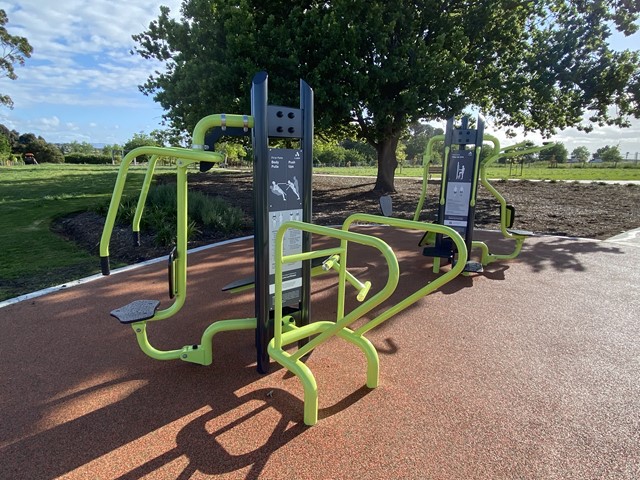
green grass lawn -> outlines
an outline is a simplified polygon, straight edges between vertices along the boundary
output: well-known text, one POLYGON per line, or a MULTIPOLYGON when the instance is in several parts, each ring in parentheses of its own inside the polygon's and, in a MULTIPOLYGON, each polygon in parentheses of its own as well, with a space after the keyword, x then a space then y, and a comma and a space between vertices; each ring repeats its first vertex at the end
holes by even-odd
MULTIPOLYGON (((0 167, 0 301, 26 293, 80 278, 99 271, 99 259, 54 234, 49 230, 53 218, 74 212, 87 210, 109 201, 115 181, 118 167, 109 166, 65 165, 44 164, 37 166, 0 167)), ((131 167, 128 186, 139 189, 144 173, 143 167, 131 167)))
MULTIPOLYGON (((488 177, 494 179, 507 179, 511 178, 526 179, 557 180, 588 180, 592 181, 605 180, 640 180, 640 165, 636 166, 630 162, 625 168, 614 168, 610 165, 602 164, 586 167, 578 165, 561 165, 555 168, 533 165, 524 167, 521 175, 519 167, 516 172, 515 166, 510 172, 509 166, 495 166, 488 169, 488 177)), ((373 167, 315 167, 313 173, 326 174, 365 176, 376 176, 377 169, 373 167)), ((396 177, 422 177, 423 172, 421 167, 404 167, 396 169, 396 177)), ((438 178, 438 175, 433 175, 433 178, 438 178)))

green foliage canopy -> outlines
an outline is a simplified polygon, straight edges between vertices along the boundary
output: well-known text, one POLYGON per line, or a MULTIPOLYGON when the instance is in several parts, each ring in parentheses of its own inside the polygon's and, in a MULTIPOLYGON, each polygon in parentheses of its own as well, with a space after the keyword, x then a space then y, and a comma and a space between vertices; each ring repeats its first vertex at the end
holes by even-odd
POLYGON ((593 156, 595 158, 600 158, 604 162, 609 162, 614 163, 614 167, 619 162, 623 161, 623 157, 619 149, 619 146, 608 146, 607 146, 597 149, 593 156))
POLYGON ((7 136, 0 132, 0 161, 8 160, 11 154, 11 145, 9 140, 7 136))
POLYGON ((568 156, 568 151, 564 145, 560 142, 555 142, 552 146, 543 150, 539 154, 539 160, 543 161, 547 161, 561 163, 566 163, 568 156))
POLYGON ((64 154, 73 153, 78 153, 83 154, 90 155, 95 153, 96 149, 91 143, 87 142, 82 142, 74 141, 72 142, 63 144, 61 148, 64 154))
POLYGON ((593 123, 626 126, 630 115, 640 116, 640 56, 636 51, 613 52, 606 43, 613 27, 627 35, 636 32, 640 3, 620 0, 460 1, 436 1, 336 0, 328 1, 184 0, 179 21, 171 18, 166 6, 145 32, 135 36, 137 53, 145 58, 161 60, 167 69, 152 74, 140 89, 166 108, 165 120, 173 128, 190 131, 201 117, 214 112, 246 113, 251 76, 258 70, 270 71, 271 103, 297 104, 297 93, 297 78, 304 78, 315 89, 317 129, 325 134, 356 135, 376 148, 378 163, 377 191, 393 191, 397 144, 408 125, 423 119, 445 118, 460 113, 467 105, 477 105, 497 123, 552 134, 556 129, 574 126, 588 130, 593 123))
POLYGON ((14 153, 24 154, 27 153, 33 153, 38 163, 64 163, 64 156, 61 150, 56 146, 50 143, 46 142, 44 138, 38 137, 32 133, 26 133, 28 134, 23 134, 18 137, 17 144, 14 149, 14 153))
MULTIPOLYGON (((9 34, 6 28, 8 20, 7 14, 4 10, 0 9, 0 46, 3 51, 0 57, 0 75, 5 76, 12 80, 18 79, 15 73, 14 64, 24 65, 25 59, 30 57, 33 50, 27 39, 23 37, 9 34)), ((12 108, 13 102, 10 96, 0 93, 0 104, 12 108)))
POLYGON ((573 158, 582 163, 583 163, 587 162, 590 156, 590 153, 587 147, 583 146, 579 146, 581 147, 576 147, 572 152, 571 154, 572 158, 573 158))
MULTIPOLYGON (((127 141, 122 147, 125 155, 130 151, 136 148, 144 146, 162 146, 156 138, 143 132, 139 132, 134 134, 132 138, 127 141)), ((140 161, 145 162, 149 160, 147 155, 141 155, 139 158, 140 161)))

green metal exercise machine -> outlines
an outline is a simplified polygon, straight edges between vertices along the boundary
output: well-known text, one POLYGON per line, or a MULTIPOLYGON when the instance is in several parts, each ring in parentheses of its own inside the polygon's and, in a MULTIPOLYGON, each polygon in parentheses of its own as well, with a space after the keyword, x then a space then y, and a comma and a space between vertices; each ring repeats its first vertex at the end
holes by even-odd
MULTIPOLYGON (((464 116, 458 129, 454 127, 454 118, 448 119, 444 137, 444 151, 443 168, 436 223, 450 227, 459 233, 465 240, 467 251, 471 251, 473 243, 473 235, 478 179, 480 168, 480 154, 483 143, 484 120, 480 115, 475 128, 469 128, 469 118, 464 116)), ((439 272, 442 257, 452 263, 457 262, 458 250, 450 237, 440 234, 426 233, 418 244, 423 247, 423 254, 434 258, 433 272, 439 272)), ((482 263, 467 260, 463 272, 482 272, 482 263)), ((417 220, 424 200, 421 196, 414 220, 417 220)), ((433 144, 431 139, 427 149, 430 153, 433 144)), ((426 194, 426 185, 423 179, 423 190, 426 194)), ((428 175, 428 164, 424 170, 428 175)), ((433 138, 441 139, 441 135, 433 138)))
MULTIPOLYGON (((472 229, 465 229, 467 244, 470 250, 474 248, 479 249, 481 253, 480 262, 473 262, 474 267, 466 271, 482 271, 482 267, 499 260, 508 260, 516 258, 519 254, 526 238, 535 235, 531 232, 512 228, 515 218, 515 207, 507 203, 505 199, 490 182, 487 175, 487 168, 501 158, 511 158, 536 153, 553 145, 532 146, 528 141, 502 148, 498 139, 492 135, 484 134, 480 142, 484 141, 493 144, 493 154, 482 161, 478 160, 479 172, 474 181, 474 187, 479 182, 495 197, 499 204, 500 212, 500 229, 503 237, 515 242, 514 250, 509 253, 501 254, 491 253, 486 243, 472 239, 472 229)), ((426 150, 423 156, 423 177, 421 193, 413 219, 417 221, 422 211, 427 192, 429 166, 432 158, 434 145, 438 142, 445 142, 445 161, 439 199, 438 224, 442 218, 443 202, 447 201, 446 191, 450 192, 453 187, 454 196, 456 191, 454 183, 449 185, 452 172, 451 162, 447 163, 450 150, 447 150, 447 134, 432 137, 428 143, 426 150)), ((430 233, 423 237, 420 244, 425 246, 425 255, 431 255, 437 248, 438 239, 434 234, 430 233)), ((445 217, 446 224, 460 230, 455 224, 459 219, 455 217, 445 217)), ((471 223, 475 210, 475 197, 469 204, 469 211, 473 214, 466 218, 471 223)), ((439 271, 440 257, 436 257, 434 261, 434 272, 439 271)), ((448 131, 452 123, 451 119, 447 125, 448 131)), ((445 254, 450 252, 445 247, 445 254)))
POLYGON ((515 244, 513 251, 505 254, 500 254, 490 253, 488 246, 483 242, 474 242, 473 246, 481 249, 481 264, 486 265, 495 261, 504 260, 510 260, 516 258, 520 253, 524 242, 527 238, 536 235, 530 231, 512 228, 516 217, 516 211, 514 206, 508 203, 500 193, 490 182, 487 175, 487 168, 501 158, 512 158, 536 153, 552 146, 551 143, 540 146, 534 146, 528 142, 523 142, 513 145, 501 149, 498 139, 487 134, 484 138, 494 143, 494 154, 488 157, 481 163, 480 176, 480 181, 485 188, 495 197, 499 204, 500 214, 500 231, 505 239, 513 240, 515 244))
POLYGON ((359 347, 367 359, 366 385, 373 389, 378 383, 379 360, 375 347, 363 336, 368 331, 456 277, 467 263, 467 250, 463 238, 448 226, 358 214, 349 217, 341 229, 311 225, 311 164, 313 121, 313 100, 311 88, 301 81, 301 109, 267 105, 267 75, 259 72, 254 79, 252 89, 252 115, 211 115, 201 120, 194 130, 192 148, 141 147, 128 153, 121 164, 100 244, 100 251, 103 274, 109 275, 109 243, 129 166, 136 155, 152 155, 139 201, 140 216, 157 159, 163 155, 177 158, 177 244, 169 259, 169 293, 174 303, 159 311, 159 300, 137 300, 110 313, 124 324, 132 326, 141 350, 153 359, 178 360, 209 366, 213 361, 212 338, 219 332, 237 330, 255 330, 258 370, 266 374, 271 357, 299 377, 304 389, 304 421, 308 426, 317 423, 318 393, 314 376, 302 360, 307 354, 333 336, 337 336, 359 347), (147 329, 150 322, 168 319, 178 313, 185 304, 187 289, 187 169, 199 161, 201 169, 224 160, 223 155, 207 150, 205 137, 213 130, 226 128, 251 130, 255 158, 254 177, 256 228, 254 237, 255 299, 255 317, 214 321, 203 333, 199 343, 171 350, 158 350, 149 341, 147 329), (457 252, 459 263, 446 273, 354 330, 348 327, 391 296, 399 280, 399 267, 394 253, 382 239, 348 230, 354 222, 377 223, 429 232, 449 238, 457 252), (310 321, 311 262, 316 259, 324 259, 320 271, 337 271, 338 290, 335 321, 310 321), (373 288, 370 282, 361 282, 347 270, 348 247, 351 242, 368 247, 380 253, 387 269, 387 278, 383 287, 373 288), (269 148, 269 137, 299 139, 301 148, 288 150, 269 148), (312 234, 339 240, 340 246, 313 251, 310 243, 312 234), (345 311, 347 283, 355 287, 358 303, 351 311, 345 311), (293 352, 289 346, 297 342, 299 347, 293 352))

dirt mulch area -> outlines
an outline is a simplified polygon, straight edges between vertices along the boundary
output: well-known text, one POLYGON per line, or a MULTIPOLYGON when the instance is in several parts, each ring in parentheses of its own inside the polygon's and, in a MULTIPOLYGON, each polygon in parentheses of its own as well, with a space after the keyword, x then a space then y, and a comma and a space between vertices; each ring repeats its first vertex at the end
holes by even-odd
MULTIPOLYGON (((529 230, 541 234, 605 239, 631 229, 640 227, 640 185, 617 185, 601 183, 586 184, 561 182, 500 181, 493 184, 516 209, 514 228, 529 230)), ((378 195, 372 192, 373 178, 328 176, 313 176, 313 222, 322 225, 338 225, 351 214, 357 212, 379 214, 378 195)), ((189 243, 192 247, 252 234, 253 224, 252 177, 251 173, 196 173, 189 176, 189 188, 222 198, 245 211, 245 220, 243 229, 227 236, 216 232, 204 232, 189 243)), ((63 218, 54 224, 54 231, 96 254, 104 219, 91 211, 63 218)), ((111 257, 117 261, 132 263, 165 255, 170 250, 166 247, 155 247, 152 234, 143 233, 142 246, 133 248, 130 226, 114 228, 110 249, 111 257)), ((397 193, 393 195, 394 216, 401 218, 412 218, 420 195, 421 180, 397 178, 395 184, 397 193)), ((476 228, 499 229, 499 213, 497 200, 480 185, 476 210, 476 228)), ((424 221, 434 221, 439 181, 430 181, 428 188, 428 195, 420 218, 424 221)), ((163 176, 161 181, 171 181, 171 176, 163 176)))

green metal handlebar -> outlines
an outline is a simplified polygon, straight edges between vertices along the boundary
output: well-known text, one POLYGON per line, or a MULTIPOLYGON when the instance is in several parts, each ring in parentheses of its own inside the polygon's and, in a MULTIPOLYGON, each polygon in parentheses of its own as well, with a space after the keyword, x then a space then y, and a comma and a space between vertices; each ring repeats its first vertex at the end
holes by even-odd
POLYGON ((295 221, 284 222, 276 234, 275 269, 275 293, 274 346, 277 350, 282 348, 282 272, 284 263, 290 263, 328 256, 340 255, 340 260, 338 290, 338 319, 333 327, 327 329, 298 350, 292 357, 294 360, 300 358, 343 328, 362 316, 381 303, 392 294, 396 287, 399 279, 399 266, 395 255, 391 248, 382 240, 368 235, 295 221), (347 279, 347 250, 348 242, 358 243, 377 249, 383 256, 387 263, 388 277, 384 287, 368 300, 344 316, 345 290, 347 279), (283 255, 283 244, 285 232, 290 229, 294 229, 338 239, 342 242, 339 247, 290 255, 283 255))
POLYGON ((551 148, 554 144, 548 144, 540 146, 531 146, 527 147, 528 143, 526 141, 506 147, 501 151, 486 158, 482 163, 481 168, 486 168, 500 158, 510 158, 537 153, 546 149, 551 148))
POLYGON ((195 126, 192 137, 192 149, 197 150, 205 150, 205 136, 208 131, 213 128, 220 127, 224 128, 229 127, 235 127, 248 129, 254 127, 254 118, 248 115, 226 114, 214 114, 202 118, 195 126))
POLYGON ((129 167, 131 163, 136 157, 141 155, 162 156, 169 156, 192 161, 221 162, 225 159, 221 154, 213 152, 206 152, 199 150, 192 150, 175 147, 142 146, 131 150, 124 158, 120 166, 104 227, 100 243, 100 252, 102 271, 104 275, 110 274, 109 259, 109 244, 123 192, 129 167))
POLYGON ((129 167, 132 161, 139 155, 152 155, 143 185, 143 190, 140 195, 133 224, 134 233, 139 230, 139 225, 145 199, 152 175, 158 158, 162 156, 174 157, 192 162, 206 162, 221 163, 225 159, 220 153, 212 152, 206 152, 204 143, 206 134, 210 129, 218 127, 237 127, 252 128, 255 120, 250 115, 216 114, 204 117, 197 124, 194 130, 192 148, 145 146, 134 149, 125 156, 120 166, 103 231, 100 243, 100 252, 102 271, 104 275, 110 274, 109 257, 109 244, 123 192, 129 167))
POLYGON ((458 253, 458 257, 456 263, 448 272, 432 281, 388 309, 372 320, 355 331, 358 334, 363 334, 405 309, 423 297, 434 291, 455 278, 463 271, 468 259, 468 251, 464 240, 458 232, 447 226, 437 224, 365 214, 353 214, 346 219, 342 227, 343 230, 348 230, 354 222, 360 222, 387 225, 394 227, 442 234, 451 238, 455 245, 458 253))

